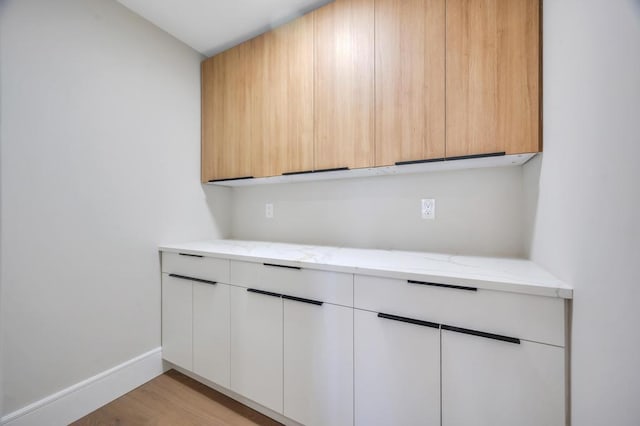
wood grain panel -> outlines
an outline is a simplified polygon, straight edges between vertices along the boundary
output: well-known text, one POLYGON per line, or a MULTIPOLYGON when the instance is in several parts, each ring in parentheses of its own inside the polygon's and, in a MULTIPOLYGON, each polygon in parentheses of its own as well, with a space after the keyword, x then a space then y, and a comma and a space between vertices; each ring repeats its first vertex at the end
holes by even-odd
POLYGON ((252 51, 250 43, 244 43, 202 62, 202 181, 248 176, 252 175, 251 164, 252 83, 253 77, 252 51))
POLYGON ((504 151, 508 154, 540 151, 539 114, 539 71, 540 57, 539 34, 539 0, 447 0, 446 23, 446 38, 447 42, 446 63, 447 74, 446 81, 447 104, 446 111, 446 157, 504 151))
POLYGON ((314 104, 315 130, 315 169, 323 169, 341 167, 357 168, 374 166, 374 0, 337 0, 315 11, 315 81, 314 104))
POLYGON ((308 14, 291 22, 253 39, 251 43, 254 61, 255 85, 252 96, 252 121, 250 125, 253 136, 252 151, 252 175, 258 177, 279 175, 285 172, 308 170, 313 169, 313 14, 308 14))
POLYGON ((375 42, 376 92, 375 112, 376 116, 376 166, 391 165, 398 161, 415 160, 444 157, 445 131, 445 0, 376 0, 375 7, 376 38, 375 42))
POLYGON ((104 425, 155 425, 159 426, 188 425, 209 425, 248 426, 252 425, 275 426, 279 423, 204 385, 174 370, 171 370, 163 374, 71 424, 75 426, 104 425))

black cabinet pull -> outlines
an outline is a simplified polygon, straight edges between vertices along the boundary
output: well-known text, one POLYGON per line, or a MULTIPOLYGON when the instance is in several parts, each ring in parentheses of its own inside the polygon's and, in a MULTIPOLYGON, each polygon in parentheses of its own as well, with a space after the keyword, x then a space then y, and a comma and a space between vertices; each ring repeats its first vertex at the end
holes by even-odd
POLYGON ((263 263, 264 266, 275 267, 293 269, 300 270, 301 268, 302 267, 293 266, 281 265, 269 263, 263 263))
POLYGON ((342 171, 349 170, 349 168, 347 167, 339 167, 337 168, 330 168, 326 169, 310 170, 301 171, 287 172, 283 172, 282 174, 283 176, 287 176, 303 174, 320 173, 327 172, 342 171))
POLYGON ((304 171, 285 172, 282 173, 283 176, 287 176, 303 174, 308 174, 313 173, 313 170, 306 170, 304 171))
POLYGON ((452 161, 470 159, 492 157, 503 156, 507 153, 503 152, 494 152, 496 153, 479 154, 469 155, 450 157, 441 158, 425 159, 418 160, 400 161, 395 163, 396 166, 436 162, 452 161))
POLYGON ((205 256, 201 255, 192 254, 184 253, 177 253, 181 256, 186 256, 191 257, 202 258, 205 256))
POLYGON ((285 299, 299 302, 311 304, 319 306, 323 305, 323 303, 324 302, 315 300, 302 298, 293 296, 286 295, 282 295, 282 298, 285 299))
POLYGON ((416 164, 428 163, 435 162, 441 162, 445 161, 445 158, 434 158, 432 159, 412 160, 395 162, 395 165, 398 166, 416 164))
POLYGON ((247 291, 250 292, 264 295, 268 296, 277 297, 279 298, 283 296, 282 295, 278 293, 272 292, 256 289, 251 288, 247 288, 247 291))
POLYGON ((214 179, 207 181, 210 183, 222 182, 227 181, 244 180, 248 179, 252 179, 255 177, 251 176, 243 176, 245 177, 228 178, 218 179, 214 179))
POLYGON ((177 274, 169 274, 170 277, 187 280, 203 283, 213 285, 217 284, 217 282, 203 279, 186 276, 177 274))
POLYGON ((412 280, 407 280, 408 284, 413 284, 431 286, 446 288, 462 290, 471 291, 477 291, 477 288, 473 287, 463 286, 444 284, 437 283, 427 282, 412 280))
POLYGON ((402 322, 438 329, 440 328, 440 324, 421 320, 382 313, 378 313, 377 316, 380 318, 382 318, 402 322))
POLYGON ((491 157, 503 156, 507 153, 503 152, 495 152, 493 153, 479 154, 469 155, 450 157, 445 158, 445 161, 452 161, 468 159, 480 158, 491 157))
POLYGON ((495 334, 474 330, 463 328, 446 325, 442 325, 442 329, 454 332, 476 336, 496 340, 502 341, 515 344, 520 344, 520 339, 512 337, 495 334))

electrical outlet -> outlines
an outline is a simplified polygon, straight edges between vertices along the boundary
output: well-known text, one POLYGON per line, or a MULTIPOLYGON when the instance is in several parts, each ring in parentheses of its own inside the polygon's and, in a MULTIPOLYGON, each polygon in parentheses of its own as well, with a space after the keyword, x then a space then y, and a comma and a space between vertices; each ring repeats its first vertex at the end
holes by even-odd
POLYGON ((269 219, 273 218, 274 216, 274 207, 272 203, 266 203, 265 206, 265 217, 269 219))
POLYGON ((435 219, 435 199, 422 199, 421 202, 421 215, 422 219, 435 219))

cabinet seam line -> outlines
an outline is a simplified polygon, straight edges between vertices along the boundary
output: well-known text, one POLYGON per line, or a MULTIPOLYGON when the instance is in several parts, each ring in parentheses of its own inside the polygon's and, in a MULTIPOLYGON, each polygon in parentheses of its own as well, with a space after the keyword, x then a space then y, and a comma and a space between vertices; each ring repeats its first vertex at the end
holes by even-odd
POLYGON ((444 158, 447 158, 447 108, 448 104, 447 93, 447 3, 448 2, 444 1, 444 158))
MULTIPOLYGON (((352 404, 353 408, 352 417, 352 424, 355 426, 356 422, 356 394, 355 387, 356 389, 355 375, 355 371, 356 367, 355 360, 355 307, 352 310, 352 404)), ((352 293, 353 301, 355 301, 355 274, 352 274, 352 293)))
POLYGON ((439 347, 440 355, 440 367, 439 371, 440 377, 440 394, 439 392, 440 400, 440 426, 444 425, 443 424, 443 393, 442 368, 443 370, 442 361, 442 328, 440 325, 439 331, 439 335, 440 343, 439 347))

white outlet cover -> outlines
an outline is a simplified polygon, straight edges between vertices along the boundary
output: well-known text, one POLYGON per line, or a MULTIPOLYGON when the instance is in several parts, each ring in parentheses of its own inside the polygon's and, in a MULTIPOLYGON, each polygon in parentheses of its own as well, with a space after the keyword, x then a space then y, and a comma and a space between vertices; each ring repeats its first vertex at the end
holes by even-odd
POLYGON ((269 219, 273 218, 274 216, 274 207, 272 203, 266 203, 265 206, 265 217, 269 219))
POLYGON ((435 219, 435 199, 422 199, 421 202, 421 215, 422 219, 435 219))

